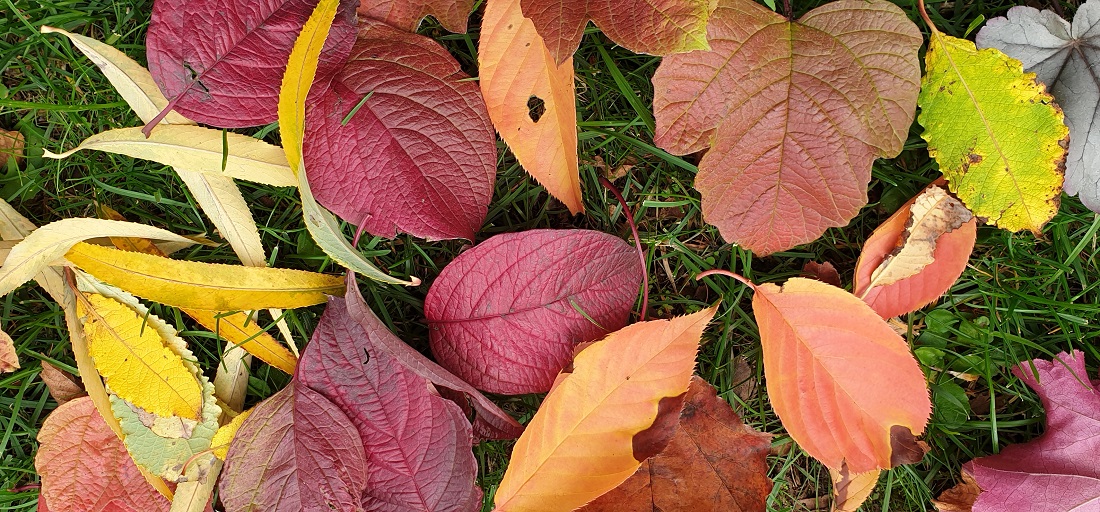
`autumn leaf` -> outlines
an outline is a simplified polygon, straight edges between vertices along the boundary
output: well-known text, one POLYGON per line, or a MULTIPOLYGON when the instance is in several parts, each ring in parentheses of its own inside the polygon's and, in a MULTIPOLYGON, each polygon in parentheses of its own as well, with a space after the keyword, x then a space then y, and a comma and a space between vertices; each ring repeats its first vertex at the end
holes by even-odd
POLYGON ((17 352, 12 339, 6 332, 0 330, 0 373, 7 373, 12 372, 20 368, 17 352))
POLYGON ((8 160, 12 160, 17 165, 21 162, 24 157, 25 137, 19 132, 0 129, 0 169, 7 169, 8 160))
POLYGON ((522 14, 531 20, 556 63, 561 64, 573 55, 579 46, 586 24, 591 20, 614 42, 636 53, 663 55, 694 50, 708 49, 706 28, 710 9, 710 0, 627 0, 616 2, 589 0, 522 0, 522 14))
POLYGON ((308 105, 305 137, 304 160, 309 183, 318 202, 349 223, 360 225, 366 233, 393 238, 399 231, 430 240, 461 238, 473 240, 487 213, 496 174, 496 139, 477 84, 470 81, 453 57, 436 42, 424 36, 404 32, 371 20, 363 20, 350 59, 319 97, 308 105))
MULTIPOLYGON (((149 70, 170 102, 166 107, 198 122, 222 128, 237 128, 266 124, 277 120, 277 105, 283 71, 299 32, 317 2, 309 0, 276 0, 259 3, 237 0, 159 0, 154 3, 146 42, 149 70)), ((354 1, 345 0, 320 66, 322 81, 343 66, 355 37, 354 1)), ((159 122, 159 116, 148 123, 148 129, 159 122)))
POLYGON ((467 20, 474 4, 474 0, 360 0, 359 6, 357 10, 361 16, 385 22, 389 25, 411 32, 415 32, 424 17, 430 14, 436 18, 442 26, 451 32, 463 34, 467 32, 467 20))
POLYGON ((940 494, 940 496, 932 502, 938 512, 972 512, 975 501, 982 491, 974 480, 973 475, 963 471, 961 475, 961 482, 954 487, 947 490, 940 494))
POLYGON ((577 512, 652 512, 680 510, 685 511, 764 511, 772 483, 768 476, 768 456, 771 446, 771 435, 759 432, 744 424, 728 403, 718 397, 714 388, 698 377, 693 376, 675 433, 665 450, 643 462, 641 466, 626 482, 582 508, 577 512))
POLYGON ((46 361, 41 361, 41 371, 39 375, 42 380, 46 385, 50 395, 59 405, 70 401, 86 394, 82 386, 75 380, 73 376, 50 363, 46 361))
POLYGON ((713 316, 717 308, 710 308, 691 315, 671 319, 642 322, 628 326, 591 345, 575 357, 572 373, 564 374, 556 386, 547 396, 513 449, 511 460, 495 497, 496 510, 503 512, 573 510, 626 481, 642 464, 634 450, 634 439, 658 420, 658 406, 662 399, 678 397, 687 391, 703 329, 713 316))
POLYGON ((847 471, 847 467, 840 470, 829 469, 834 488, 833 495, 834 500, 831 512, 856 512, 859 508, 870 496, 878 482, 882 470, 875 470, 863 473, 853 474, 847 471))
POLYGON ((1079 195, 1084 205, 1094 211, 1100 211, 1100 148, 1097 141, 1100 136, 1100 83, 1093 71, 1100 65, 1100 57, 1097 53, 1099 33, 1095 29, 1100 18, 1100 2, 1088 1, 1078 7, 1072 25, 1051 11, 1019 6, 1008 9, 1007 16, 989 19, 974 40, 978 48, 997 48, 1012 58, 1020 60, 1026 72, 1036 73, 1036 80, 1044 84, 1063 111, 1070 135, 1066 164, 1064 190, 1068 195, 1079 195))
POLYGON ((581 195, 577 150, 577 128, 572 57, 557 65, 530 20, 523 17, 519 0, 495 0, 488 2, 483 20, 478 53, 481 89, 493 125, 521 164, 552 196, 562 201, 574 215, 585 211, 581 195))
POLYGON ((969 211, 940 187, 944 182, 940 179, 904 205, 872 233, 865 243, 856 267, 853 294, 861 298, 885 319, 914 311, 934 301, 950 289, 965 269, 976 239, 977 221, 969 211))
POLYGON ((248 409, 236 415, 230 422, 223 425, 216 432, 211 441, 211 445, 215 456, 224 461, 228 453, 229 446, 239 430, 244 421, 250 416, 254 409, 248 409))
POLYGON ((643 277, 635 249, 617 237, 600 232, 581 230, 531 230, 523 232, 497 235, 456 257, 440 274, 425 297, 425 315, 429 322, 432 353, 439 363, 479 389, 506 394, 548 392, 557 374, 571 361, 576 344, 595 340, 626 325, 643 277))
POLYGON ((830 227, 845 226, 867 202, 866 190, 874 158, 895 156, 901 151, 914 115, 920 71, 916 53, 923 39, 903 10, 886 1, 841 0, 815 8, 794 23, 750 0, 719 0, 708 29, 712 50, 665 57, 654 76, 655 144, 674 154, 687 154, 710 148, 700 163, 694 186, 701 192, 704 220, 718 227, 723 237, 762 256, 814 240, 830 227))
POLYGON ((1012 372, 1038 394, 1046 411, 1045 432, 1028 443, 1005 446, 999 454, 975 459, 963 466, 963 472, 971 474, 981 491, 973 505, 973 512, 991 512, 1007 510, 1026 510, 1036 512, 1064 512, 1094 508, 1100 501, 1100 469, 1095 463, 1095 455, 1100 448, 1100 388, 1090 380, 1085 367, 1085 353, 1075 350, 1072 354, 1061 353, 1052 361, 1038 359, 1023 363, 1013 368, 1012 372))
POLYGON ((91 398, 76 399, 61 405, 47 417, 38 434, 39 448, 35 456, 35 470, 40 475, 42 483, 40 499, 45 502, 52 512, 168 512, 170 502, 148 485, 122 444, 96 410, 91 398))
POLYGON ((1010 231, 1029 230, 1037 234, 1057 212, 1062 185, 1068 133, 1061 111, 1032 73, 1024 73, 1021 63, 994 49, 977 50, 972 42, 942 34, 932 27, 919 101, 921 112, 918 122, 926 129, 922 135, 949 184, 950 190, 977 216, 989 223, 1010 231))
POLYGON ((818 263, 814 261, 810 261, 804 264, 802 271, 802 277, 815 279, 837 287, 841 287, 841 281, 839 273, 833 265, 829 262, 818 263))

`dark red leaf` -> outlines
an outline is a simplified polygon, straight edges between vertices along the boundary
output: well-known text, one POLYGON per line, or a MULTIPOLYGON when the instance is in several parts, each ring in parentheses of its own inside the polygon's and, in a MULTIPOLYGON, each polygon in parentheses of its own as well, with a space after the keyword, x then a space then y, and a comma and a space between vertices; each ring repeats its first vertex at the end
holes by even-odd
POLYGON ((829 262, 818 263, 814 261, 809 261, 804 264, 802 272, 802 276, 818 280, 837 287, 841 287, 841 280, 838 272, 834 266, 829 262))
POLYGON ((398 30, 377 21, 363 20, 349 62, 334 78, 329 89, 308 107, 304 154, 309 180, 319 202, 342 218, 377 236, 394 237, 399 231, 430 240, 464 238, 472 240, 484 220, 493 189, 496 170, 496 139, 478 85, 462 72, 454 58, 432 39, 398 30))
POLYGON ((390 25, 411 32, 415 32, 421 21, 426 15, 431 14, 435 16, 443 27, 452 32, 461 33, 467 33, 467 19, 473 8, 474 0, 361 0, 358 11, 361 16, 385 22, 390 25))
MULTIPOLYGON (((317 0, 156 0, 146 41, 149 69, 161 90, 170 101, 170 106, 183 115, 198 122, 224 128, 248 127, 274 122, 277 118, 277 103, 281 82, 292 47, 302 27, 317 4, 317 0)), ((344 0, 320 59, 318 82, 324 81, 344 64, 355 37, 355 1, 344 0)))
POLYGON ((600 232, 583 230, 533 230, 495 236, 460 255, 442 271, 425 298, 425 313, 431 328, 431 348, 439 363, 478 388, 497 393, 514 394, 548 391, 559 371, 568 364, 578 343, 596 340, 625 326, 639 290, 642 274, 634 249, 620 238, 600 232))

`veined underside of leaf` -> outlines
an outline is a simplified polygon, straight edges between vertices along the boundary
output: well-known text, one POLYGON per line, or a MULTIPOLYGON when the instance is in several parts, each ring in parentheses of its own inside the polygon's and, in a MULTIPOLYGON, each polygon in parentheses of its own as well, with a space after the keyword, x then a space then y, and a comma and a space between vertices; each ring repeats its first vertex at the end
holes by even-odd
POLYGON ((358 36, 347 65, 336 74, 329 87, 308 108, 303 152, 306 171, 318 202, 349 223, 360 225, 366 233, 391 238, 402 232, 430 240, 461 238, 473 240, 487 213, 496 174, 496 139, 479 89, 444 48, 425 36, 407 33, 373 20, 361 20, 358 36))
POLYGON ((360 0, 357 11, 361 16, 385 22, 389 25, 411 32, 415 32, 425 16, 432 15, 437 19, 444 28, 451 32, 462 34, 467 32, 467 20, 474 4, 474 0, 360 0))
POLYGON ((572 373, 564 374, 557 385, 547 396, 515 446, 507 471, 495 497, 496 510, 503 512, 572 510, 621 484, 635 472, 641 463, 636 457, 633 442, 639 433, 653 426, 658 416, 658 404, 662 399, 676 397, 687 391, 702 331, 717 309, 711 308, 688 316, 633 324, 586 348, 575 359, 572 373))
MULTIPOLYGON (((287 59, 298 35, 317 2, 309 0, 159 0, 154 3, 146 44, 150 72, 169 101, 169 106, 190 119, 222 128, 238 128, 266 124, 277 120, 280 82, 287 59)), ((355 37, 355 1, 345 0, 335 24, 328 52, 324 53, 320 66, 322 82, 344 64, 355 37)))
POLYGON ((654 76, 656 132, 654 143, 674 154, 687 154, 710 148, 700 163, 695 185, 702 195, 704 220, 720 229, 723 237, 763 256, 817 239, 828 227, 845 226, 865 203, 872 162, 877 157, 893 157, 900 152, 914 115, 920 71, 916 53, 922 41, 921 33, 900 8, 886 1, 839 0, 814 9, 794 23, 750 0, 720 0, 707 29, 712 50, 667 56, 654 76))
POLYGON ((928 151, 937 161, 953 192, 977 216, 989 223, 1010 231, 1029 230, 1037 234, 1058 210, 1069 134, 1062 112, 1032 73, 1024 73, 1022 64, 995 49, 977 50, 972 42, 945 35, 933 30, 926 56, 926 73, 922 81, 919 122, 925 129, 921 136, 928 142, 928 151))
POLYGON ((478 56, 481 88, 490 117, 496 129, 523 167, 554 197, 562 201, 573 215, 584 211, 579 178, 573 62, 571 56, 559 65, 553 59, 531 21, 523 17, 519 0, 493 0, 488 3, 482 25, 478 56))
POLYGON ((522 0, 522 12, 525 17, 531 19, 556 63, 563 63, 574 54, 578 47, 588 21, 592 21, 614 42, 636 53, 660 55, 709 49, 706 30, 711 0, 622 0, 615 2, 599 0, 522 0))
POLYGON ((852 473, 861 473, 913 462, 919 450, 914 436, 923 432, 932 408, 924 375, 905 342, 866 304, 843 290, 815 280, 793 277, 781 287, 771 284, 756 286, 752 309, 760 330, 768 394, 774 409, 793 439, 808 453, 833 470, 845 467, 852 473))

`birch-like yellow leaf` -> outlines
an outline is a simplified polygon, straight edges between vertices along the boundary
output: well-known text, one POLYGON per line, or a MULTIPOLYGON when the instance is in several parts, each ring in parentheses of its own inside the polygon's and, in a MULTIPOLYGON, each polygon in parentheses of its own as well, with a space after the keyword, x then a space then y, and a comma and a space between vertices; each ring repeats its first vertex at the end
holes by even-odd
POLYGON ((229 446, 242 424, 254 410, 254 408, 242 412, 235 417, 228 423, 219 428, 212 440, 211 445, 215 456, 224 461, 228 452, 229 446))
POLYGON ((198 420, 203 400, 201 386, 184 365, 180 356, 167 346, 157 331, 147 326, 145 320, 132 309, 118 301, 98 294, 87 294, 86 299, 77 301, 78 314, 84 319, 84 334, 95 365, 113 393, 141 408, 162 417, 175 416, 198 420))

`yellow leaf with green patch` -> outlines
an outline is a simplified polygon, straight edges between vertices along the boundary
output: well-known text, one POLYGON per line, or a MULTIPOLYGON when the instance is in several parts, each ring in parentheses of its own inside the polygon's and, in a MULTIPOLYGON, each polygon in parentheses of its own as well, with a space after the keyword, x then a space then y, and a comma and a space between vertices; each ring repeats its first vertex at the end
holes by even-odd
POLYGON ((926 59, 926 69, 918 102, 921 112, 918 120, 925 130, 922 136, 928 143, 929 152, 937 161, 953 192, 977 215, 989 223, 1010 231, 1029 230, 1036 233, 1057 213, 1062 188, 1068 135, 1062 112, 1032 73, 1024 73, 1022 63, 995 49, 977 50, 972 42, 945 35, 933 30, 926 59))

